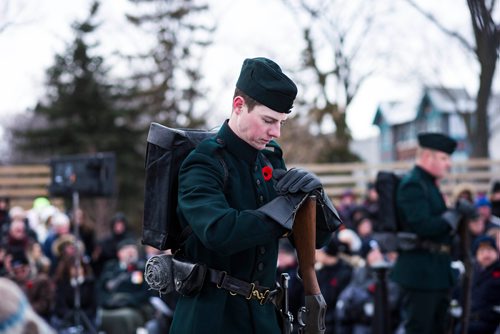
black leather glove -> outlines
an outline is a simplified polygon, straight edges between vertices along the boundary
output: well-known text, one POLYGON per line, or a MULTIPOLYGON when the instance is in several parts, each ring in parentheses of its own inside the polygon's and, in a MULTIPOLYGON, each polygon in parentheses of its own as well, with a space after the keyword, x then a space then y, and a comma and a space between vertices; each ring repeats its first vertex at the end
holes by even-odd
POLYGON ((446 221, 446 222, 449 226, 451 230, 451 234, 455 234, 457 232, 459 225, 460 221, 462 220, 463 216, 458 210, 454 209, 449 209, 442 214, 442 219, 446 221))
POLYGON ((263 213, 274 221, 288 230, 292 230, 295 219, 295 215, 303 202, 307 197, 307 193, 302 193, 300 194, 289 194, 277 196, 276 198, 259 208, 257 211, 263 213))
POLYGON ((323 187, 319 179, 316 175, 311 172, 298 168, 292 168, 287 171, 280 169, 275 169, 273 172, 273 176, 277 182, 275 184, 275 188, 277 192, 281 195, 289 193, 296 193, 300 191, 306 193, 308 193, 318 188, 323 187))
POLYGON ((474 205, 468 201, 464 199, 459 199, 456 204, 456 209, 463 217, 464 218, 468 220, 477 219, 479 216, 477 211, 474 205))

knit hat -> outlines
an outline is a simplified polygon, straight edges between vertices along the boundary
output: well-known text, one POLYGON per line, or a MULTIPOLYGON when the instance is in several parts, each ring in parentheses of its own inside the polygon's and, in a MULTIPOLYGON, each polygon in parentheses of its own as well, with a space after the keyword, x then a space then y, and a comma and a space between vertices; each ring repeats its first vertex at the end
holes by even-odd
POLYGON ((2 297, 2 301, 0 304, 0 334, 13 334, 34 333, 55 334, 55 332, 41 317, 36 314, 19 286, 12 281, 6 278, 0 277, 0 294, 2 297))
POLYGON ((497 250, 496 243, 495 239, 490 236, 486 235, 481 235, 483 236, 479 236, 473 243, 472 248, 473 255, 474 254, 475 256, 479 248, 483 246, 487 246, 497 250))
POLYGON ((475 207, 477 208, 486 206, 491 207, 491 203, 490 202, 486 197, 482 196, 483 197, 478 198, 475 203, 475 207))

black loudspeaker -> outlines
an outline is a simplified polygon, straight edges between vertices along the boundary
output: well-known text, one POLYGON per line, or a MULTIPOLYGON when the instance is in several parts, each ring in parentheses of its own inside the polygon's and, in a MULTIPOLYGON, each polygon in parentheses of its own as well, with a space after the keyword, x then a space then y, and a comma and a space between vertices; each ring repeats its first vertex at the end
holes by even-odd
POLYGON ((115 174, 115 157, 113 153, 98 153, 90 155, 73 155, 60 157, 51 159, 50 163, 51 169, 51 183, 49 187, 49 192, 51 196, 70 197, 76 191, 83 197, 97 197, 112 196, 115 186, 114 182, 115 174))

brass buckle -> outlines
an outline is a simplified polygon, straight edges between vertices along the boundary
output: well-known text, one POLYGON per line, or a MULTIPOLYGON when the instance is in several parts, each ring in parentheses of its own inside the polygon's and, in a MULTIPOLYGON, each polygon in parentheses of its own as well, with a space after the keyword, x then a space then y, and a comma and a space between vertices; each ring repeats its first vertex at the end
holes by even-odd
POLYGON ((250 283, 251 285, 251 290, 249 294, 246 298, 247 300, 251 300, 249 299, 254 298, 258 300, 261 305, 263 305, 265 302, 268 295, 270 291, 269 290, 265 290, 262 294, 259 290, 255 289, 255 285, 254 283, 250 283))

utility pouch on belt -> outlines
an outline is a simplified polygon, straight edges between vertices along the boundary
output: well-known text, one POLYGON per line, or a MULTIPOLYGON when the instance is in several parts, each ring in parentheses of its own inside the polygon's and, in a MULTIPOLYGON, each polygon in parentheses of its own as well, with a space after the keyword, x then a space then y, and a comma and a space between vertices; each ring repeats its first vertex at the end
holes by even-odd
POLYGON ((145 268, 145 279, 151 289, 157 290, 162 294, 167 294, 174 291, 174 290, 185 296, 190 296, 200 291, 203 285, 207 269, 206 265, 202 264, 195 264, 176 258, 172 255, 161 254, 150 258, 147 262, 145 268))
POLYGON ((206 276, 207 268, 205 264, 185 262, 177 259, 173 258, 172 265, 173 263, 173 273, 175 288, 176 291, 182 295, 187 296, 191 296, 199 292, 203 285, 206 276))

